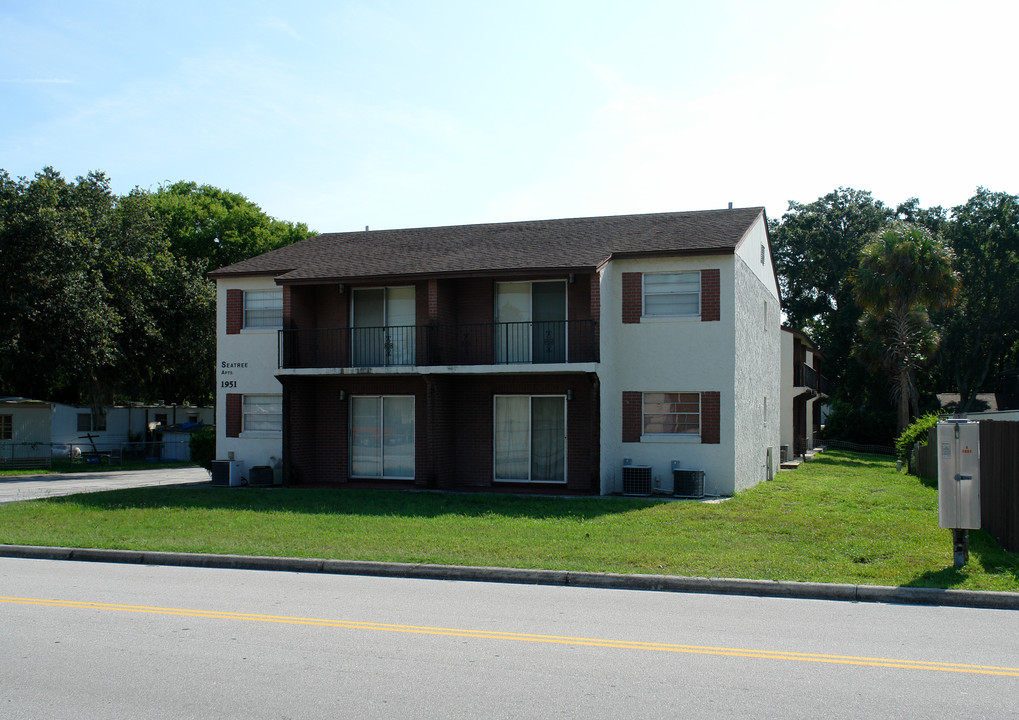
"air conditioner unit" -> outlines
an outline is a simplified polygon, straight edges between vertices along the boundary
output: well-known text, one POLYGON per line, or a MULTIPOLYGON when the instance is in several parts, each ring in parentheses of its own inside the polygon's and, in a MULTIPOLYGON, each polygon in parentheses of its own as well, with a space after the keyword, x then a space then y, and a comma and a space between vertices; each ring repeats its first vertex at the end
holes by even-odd
POLYGON ((634 465, 624 465, 622 469, 623 495, 637 495, 646 496, 652 494, 652 470, 650 466, 634 465))
POLYGON ((244 462, 239 460, 214 460, 212 463, 212 485, 217 486, 238 486, 242 484, 242 477, 244 462))
POLYGON ((704 481, 705 471, 696 469, 673 469, 674 485, 673 493, 675 497, 696 498, 702 498, 704 495, 704 481))

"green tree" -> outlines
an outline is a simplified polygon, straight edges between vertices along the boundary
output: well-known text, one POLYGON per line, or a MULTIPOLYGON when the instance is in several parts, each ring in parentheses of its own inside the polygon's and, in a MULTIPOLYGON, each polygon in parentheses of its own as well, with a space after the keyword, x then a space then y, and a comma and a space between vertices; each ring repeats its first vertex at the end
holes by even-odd
POLYGON ((944 233, 956 257, 956 267, 961 279, 961 288, 956 306, 935 316, 945 335, 941 354, 942 382, 953 385, 961 395, 960 407, 964 408, 1003 370, 1019 366, 1019 218, 1019 196, 980 188, 965 204, 954 208, 944 233))
POLYGON ((909 423, 911 404, 917 413, 916 372, 928 364, 939 341, 939 336, 929 317, 928 311, 945 309, 952 304, 958 287, 958 280, 952 268, 952 253, 944 243, 922 226, 898 221, 876 233, 862 249, 854 285, 857 301, 863 311, 860 322, 860 341, 855 354, 871 368, 884 371, 889 376, 898 409, 897 429, 900 434, 909 423))
POLYGON ((861 432, 867 432, 867 442, 880 442, 874 436, 892 438, 892 424, 876 429, 868 404, 873 397, 883 395, 884 390, 864 367, 850 358, 857 336, 860 313, 851 282, 866 238, 891 220, 895 212, 865 191, 840 188, 806 205, 791 200, 788 210, 779 221, 772 221, 769 228, 787 324, 808 333, 824 357, 824 372, 831 381, 831 394, 834 408, 841 408, 840 416, 828 425, 829 431, 842 433, 839 437, 862 440, 861 432))
POLYGON ((199 185, 193 182, 180 181, 160 188, 153 194, 156 210, 162 218, 174 254, 190 261, 200 263, 207 272, 307 238, 314 234, 305 224, 277 220, 265 214, 260 207, 242 195, 207 185, 199 185))
POLYGON ((5 171, 0 171, 0 383, 7 392, 71 401, 98 396, 103 369, 114 362, 121 318, 108 302, 108 293, 100 267, 103 239, 112 224, 113 201, 108 181, 102 173, 92 173, 69 184, 53 168, 45 168, 32 179, 12 180, 5 171))

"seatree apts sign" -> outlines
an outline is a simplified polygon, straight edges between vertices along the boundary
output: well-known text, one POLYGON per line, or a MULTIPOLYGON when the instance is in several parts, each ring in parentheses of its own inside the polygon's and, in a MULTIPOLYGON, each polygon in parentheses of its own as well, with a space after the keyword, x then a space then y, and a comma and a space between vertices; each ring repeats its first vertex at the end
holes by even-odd
POLYGON ((232 362, 222 361, 220 369, 221 379, 220 384, 220 388, 230 389, 238 387, 238 383, 236 379, 230 379, 225 376, 234 376, 236 370, 242 370, 248 368, 248 362, 232 362))

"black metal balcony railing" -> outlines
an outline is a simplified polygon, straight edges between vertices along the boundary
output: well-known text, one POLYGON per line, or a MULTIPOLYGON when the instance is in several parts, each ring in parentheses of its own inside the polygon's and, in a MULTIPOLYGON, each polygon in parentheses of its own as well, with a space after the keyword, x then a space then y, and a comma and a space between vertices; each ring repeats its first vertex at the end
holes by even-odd
POLYGON ((592 362, 597 359, 596 321, 591 320, 442 325, 280 330, 279 335, 279 368, 316 368, 481 365, 500 364, 527 364, 592 362))
POLYGON ((829 388, 828 380, 812 367, 804 363, 797 363, 794 367, 794 386, 809 388, 821 395, 827 395, 829 388))

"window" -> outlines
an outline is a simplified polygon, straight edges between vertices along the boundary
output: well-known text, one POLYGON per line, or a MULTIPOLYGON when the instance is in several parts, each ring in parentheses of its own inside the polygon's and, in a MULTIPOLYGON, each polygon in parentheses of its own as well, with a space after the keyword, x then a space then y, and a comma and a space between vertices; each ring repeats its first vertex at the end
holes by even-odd
POLYGON ((700 394, 685 392, 644 392, 643 397, 643 435, 683 435, 696 436, 700 434, 700 394))
POLYGON ((107 429, 106 414, 94 415, 91 413, 77 413, 77 431, 86 433, 104 431, 107 429))
POLYGON ((168 414, 164 413, 158 413, 154 415, 155 419, 155 424, 162 426, 168 426, 168 414))
POLYGON ((507 395, 495 397, 494 441, 495 457, 494 476, 496 480, 526 482, 566 482, 566 457, 565 396, 543 396, 507 395))
POLYGON ((244 328, 281 328, 283 323, 283 290, 269 290, 267 291, 245 291, 244 296, 244 328))
POLYGON ((187 414, 187 422, 193 424, 199 423, 200 419, 199 420, 199 415, 195 414, 187 414))
POLYGON ((350 477, 375 478, 414 479, 415 470, 415 400, 413 396, 352 396, 350 407, 350 477))
POLYGON ((267 394, 265 395, 244 395, 242 402, 242 432, 249 432, 278 433, 282 431, 282 396, 278 394, 267 394))
POLYGON ((655 273, 643 275, 643 316, 648 317, 698 316, 700 312, 701 278, 699 272, 683 272, 681 273, 655 273))
POLYGON ((5 414, 0 416, 0 440, 13 440, 13 415, 5 414))

